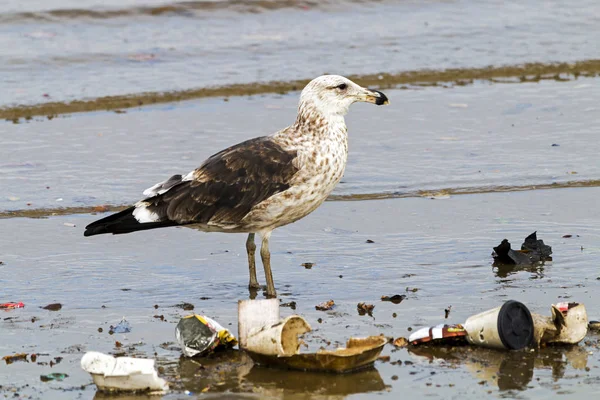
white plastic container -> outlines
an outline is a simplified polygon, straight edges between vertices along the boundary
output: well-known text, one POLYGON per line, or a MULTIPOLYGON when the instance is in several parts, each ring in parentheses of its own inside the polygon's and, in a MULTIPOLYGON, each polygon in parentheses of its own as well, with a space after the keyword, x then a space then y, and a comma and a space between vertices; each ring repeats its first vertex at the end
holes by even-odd
POLYGON ((305 319, 299 316, 292 315, 275 324, 269 325, 251 330, 246 340, 246 349, 253 352, 265 355, 280 356, 291 356, 299 353, 299 349, 300 343, 297 336, 310 331, 311 327, 305 319))
POLYGON ((534 330, 533 320, 530 312, 526 306, 517 301, 510 300, 500 307, 495 308, 470 317, 465 322, 464 327, 467 332, 467 339, 471 344, 486 347, 502 349, 518 350, 527 347, 532 343, 534 330))
POLYGON ((93 380, 99 390, 105 392, 140 392, 163 393, 168 390, 168 385, 166 381, 158 376, 154 366, 154 360, 137 358, 123 357, 116 358, 112 356, 98 352, 88 352, 81 358, 81 365, 82 369, 91 374, 93 380))
POLYGON ((238 301, 238 330, 239 348, 246 349, 248 336, 251 331, 265 326, 274 324, 280 321, 280 310, 279 299, 273 299, 249 300, 242 300, 238 301))

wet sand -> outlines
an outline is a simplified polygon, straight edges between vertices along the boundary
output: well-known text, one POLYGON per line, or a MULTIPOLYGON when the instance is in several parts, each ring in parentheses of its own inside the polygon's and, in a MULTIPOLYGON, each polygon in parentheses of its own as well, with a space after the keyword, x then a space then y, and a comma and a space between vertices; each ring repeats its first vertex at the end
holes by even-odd
MULTIPOLYGON (((398 73, 388 73, 384 72, 366 75, 353 75, 347 76, 362 86, 383 89, 397 87, 406 89, 408 85, 415 87, 441 86, 446 87, 456 85, 462 86, 472 84, 476 81, 485 81, 497 83, 513 83, 536 82, 543 80, 565 81, 585 77, 594 77, 600 74, 600 60, 588 60, 571 63, 529 63, 521 65, 497 67, 407 71, 398 73)), ((240 84, 175 91, 140 93, 131 95, 109 96, 87 100, 78 100, 70 102, 47 102, 39 104, 0 108, 0 118, 16 123, 29 120, 35 116, 45 117, 50 120, 63 114, 101 110, 114 110, 121 113, 125 109, 148 105, 210 97, 249 96, 276 93, 283 94, 303 88, 311 79, 261 83, 240 84)))
MULTIPOLYGON (((597 350, 598 336, 590 334, 583 345, 530 352, 503 353, 485 350, 459 349, 451 351, 421 348, 394 350, 390 345, 383 351, 393 362, 376 362, 376 369, 353 376, 315 377, 309 374, 278 372, 254 367, 239 353, 222 354, 196 363, 182 359, 174 339, 174 326, 185 311, 174 306, 183 302, 195 304, 195 311, 215 318, 236 333, 236 302, 248 296, 243 235, 206 234, 179 227, 130 235, 82 238, 82 227, 97 217, 84 214, 41 219, 13 218, 1 222, 0 247, 6 249, 2 256, 2 288, 5 299, 24 301, 26 308, 2 313, 0 355, 16 352, 40 353, 39 363, 64 357, 56 366, 19 362, 0 366, 0 383, 4 394, 15 388, 20 395, 57 399, 94 395, 89 377, 79 369, 79 358, 87 350, 155 357, 176 390, 164 398, 179 398, 183 390, 233 393, 258 398, 297 395, 307 398, 341 398, 351 393, 368 399, 370 392, 393 399, 409 390, 416 396, 477 396, 542 398, 561 392, 579 398, 599 391, 597 350), (124 317, 133 325, 132 333, 108 335, 108 328, 124 317), (62 371, 70 376, 62 382, 39 383, 39 374, 62 371), (56 313, 38 308, 58 301, 64 306, 56 313), (123 348, 115 348, 115 340, 123 343, 123 348)), ((550 303, 566 300, 584 302, 591 319, 598 318, 597 265, 600 258, 600 212, 587 204, 600 193, 600 188, 574 188, 528 192, 467 195, 435 200, 418 198, 347 202, 327 202, 312 215, 291 226, 275 231, 272 242, 274 274, 282 302, 296 301, 297 309, 282 308, 282 314, 301 313, 316 330, 308 338, 312 350, 327 342, 342 343, 347 337, 383 334, 396 337, 409 335, 408 330, 443 322, 461 323, 470 315, 513 299, 524 301, 533 311, 548 315, 550 303), (516 244, 533 231, 553 248, 554 263, 531 269, 499 270, 491 266, 491 248, 505 238, 516 244), (375 305, 373 318, 357 315, 356 304, 361 300, 375 305), (331 312, 316 311, 313 306, 332 297, 338 306, 331 312), (378 300, 382 295, 405 294, 409 297, 398 305, 378 300), (453 305, 449 319, 444 321, 444 308, 453 305), (305 262, 317 263, 309 270, 300 265, 305 262)))

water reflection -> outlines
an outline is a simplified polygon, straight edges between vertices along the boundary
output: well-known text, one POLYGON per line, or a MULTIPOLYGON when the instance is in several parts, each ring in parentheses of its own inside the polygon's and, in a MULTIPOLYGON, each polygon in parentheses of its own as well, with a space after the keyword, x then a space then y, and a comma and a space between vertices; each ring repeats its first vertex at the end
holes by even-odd
POLYGON ((495 276, 499 278, 504 279, 519 272, 524 271, 528 272, 532 274, 531 279, 538 279, 544 277, 545 263, 536 263, 532 265, 527 265, 505 264, 493 263, 492 270, 495 276))
POLYGON ((274 369, 254 366, 251 360, 244 352, 233 350, 214 354, 210 357, 197 360, 182 357, 179 361, 179 368, 177 372, 183 384, 182 390, 187 390, 194 393, 200 393, 204 390, 208 393, 253 393, 263 397, 285 398, 291 396, 300 399, 341 399, 352 394, 380 391, 384 390, 386 386, 378 371, 374 368, 350 374, 336 374, 305 372, 274 369))
POLYGON ((526 390, 534 375, 535 369, 551 369, 554 382, 563 378, 569 364, 573 369, 586 369, 588 360, 588 352, 583 348, 575 345, 563 347, 549 347, 532 351, 500 351, 469 346, 459 347, 424 346, 413 347, 409 349, 409 353, 432 362, 436 360, 443 360, 453 367, 464 365, 473 375, 477 380, 485 380, 490 384, 498 387, 500 391, 511 390, 526 390))

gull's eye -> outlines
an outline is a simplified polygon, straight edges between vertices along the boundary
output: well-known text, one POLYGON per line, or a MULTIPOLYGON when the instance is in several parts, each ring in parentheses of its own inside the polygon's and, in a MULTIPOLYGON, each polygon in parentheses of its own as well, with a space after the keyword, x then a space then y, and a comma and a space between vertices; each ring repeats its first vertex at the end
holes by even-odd
POLYGON ((344 90, 347 88, 347 84, 343 83, 339 85, 338 84, 337 89, 344 90))

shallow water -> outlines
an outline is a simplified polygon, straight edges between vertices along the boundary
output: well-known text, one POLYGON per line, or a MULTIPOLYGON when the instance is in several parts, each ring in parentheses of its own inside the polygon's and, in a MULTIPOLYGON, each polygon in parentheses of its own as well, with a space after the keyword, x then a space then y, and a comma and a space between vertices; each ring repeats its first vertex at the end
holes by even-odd
MULTIPOLYGON (((334 193, 339 198, 421 195, 430 191, 500 190, 558 183, 597 181, 600 177, 600 143, 597 139, 600 93, 597 89, 600 78, 581 78, 567 82, 545 81, 535 83, 458 86, 451 89, 433 87, 422 90, 386 90, 392 104, 389 108, 362 104, 354 105, 347 118, 350 152, 346 174, 334 193)), ((129 204, 139 199, 143 190, 176 173, 186 173, 197 167, 206 158, 223 148, 251 137, 269 134, 292 123, 295 117, 298 92, 285 95, 267 95, 248 98, 206 99, 129 110, 123 114, 98 112, 57 118, 51 121, 42 119, 20 124, 4 123, 3 145, 0 149, 0 210, 25 210, 47 208, 90 206, 101 204, 129 204)))
MULTIPOLYGON (((427 79, 421 87, 414 81, 381 82, 392 106, 355 105, 348 116, 350 152, 346 174, 330 199, 311 216, 274 232, 271 243, 275 281, 281 302, 296 301, 297 309, 282 308, 282 315, 298 313, 308 320, 315 331, 306 336, 310 350, 341 344, 350 336, 409 336, 410 330, 443 322, 462 323, 469 316, 515 298, 535 312, 549 315, 551 302, 583 301, 591 319, 599 319, 598 281, 600 256, 600 213, 595 200, 600 194, 599 77, 582 77, 568 65, 551 73, 513 69, 524 62, 594 62, 600 26, 599 4, 588 0, 567 7, 564 2, 436 1, 258 1, 66 0, 6 1, 0 13, 0 106, 92 99, 108 95, 182 90, 278 80, 290 84, 323 73, 372 74, 465 68, 465 76, 427 79), (516 248, 534 230, 553 250, 554 262, 530 268, 493 268, 491 249, 507 237, 516 248), (475 67, 511 65, 512 73, 481 77, 475 67), (375 304, 373 317, 357 315, 357 302, 375 304), (316 311, 313 306, 333 298, 338 306, 331 312, 316 311), (379 301, 382 295, 407 294, 401 305, 379 301), (510 85, 475 80, 509 76, 510 85), (385 88, 391 82, 410 86, 385 88), (443 309, 453 305, 447 321, 443 309)), ((469 348, 384 348, 391 362, 377 361, 374 369, 344 376, 279 371, 254 367, 245 354, 234 351, 195 361, 183 359, 174 340, 175 323, 187 313, 175 305, 192 302, 197 313, 210 315, 237 334, 237 301, 248 297, 245 235, 204 234, 189 229, 171 228, 119 236, 82 237, 83 226, 103 215, 96 206, 108 205, 111 210, 138 200, 143 190, 175 173, 186 173, 223 147, 283 128, 295 119, 298 92, 240 97, 215 97, 108 112, 101 111, 68 115, 61 111, 43 112, 33 118, 0 123, 0 301, 24 301, 26 308, 0 312, 0 357, 18 352, 39 354, 35 362, 0 363, 0 397, 24 396, 47 399, 102 398, 78 364, 83 353, 90 350, 155 358, 173 389, 164 399, 181 399, 186 389, 199 398, 398 398, 407 393, 416 398, 500 398, 543 399, 551 397, 588 398, 600 392, 599 334, 590 333, 581 345, 520 352, 502 352, 469 348), (107 333, 124 315, 134 328, 129 335, 107 333), (64 382, 40 382, 40 375, 52 372, 68 373, 64 382), (59 312, 40 308, 55 301, 63 304, 59 312)))
MULTIPOLYGON (((79 359, 86 350, 130 353, 157 358, 176 389, 198 392, 210 385, 209 393, 227 391, 258 397, 295 395, 307 397, 340 398, 353 393, 359 398, 369 398, 368 391, 392 399, 409 389, 416 396, 516 397, 536 399, 562 392, 581 399, 600 390, 597 336, 590 334, 585 345, 532 352, 503 353, 492 351, 461 349, 450 351, 423 349, 393 351, 390 345, 383 351, 392 361, 403 360, 402 366, 377 361, 376 370, 350 377, 336 376, 311 379, 303 374, 266 371, 252 365, 239 354, 199 361, 206 369, 179 358, 179 351, 173 343, 175 323, 185 312, 173 306, 184 301, 196 305, 195 312, 208 314, 236 332, 236 300, 247 297, 247 271, 243 235, 206 234, 187 229, 172 228, 120 236, 82 237, 82 227, 97 217, 83 214, 37 220, 18 218, 4 220, 0 226, 0 246, 3 250, 0 280, 3 298, 25 301, 27 308, 2 313, 0 355, 23 352, 49 354, 38 359, 46 362, 58 356, 65 358, 52 368, 31 363, 0 364, 0 385, 19 388, 17 392, 47 399, 76 397, 80 389, 66 393, 58 389, 77 388, 90 380, 79 368, 79 359), (124 315, 134 327, 130 334, 107 334, 109 325, 118 323, 124 315), (65 381, 39 385, 39 374, 61 371, 70 375, 65 381), (37 308, 56 301, 64 305, 58 313, 37 308), (124 343, 124 349, 115 349, 115 340, 124 343), (167 322, 162 322, 153 315, 164 315, 167 322)), ((527 192, 466 195, 440 200, 416 198, 349 202, 327 202, 312 215, 273 234, 272 243, 274 275, 282 302, 296 301, 297 309, 282 308, 282 314, 300 313, 314 328, 309 341, 312 350, 321 346, 321 338, 339 344, 349 337, 383 333, 389 336, 408 336, 408 329, 445 322, 462 323, 469 315, 494 307, 511 298, 524 302, 533 311, 548 315, 550 303, 566 300, 584 302, 591 319, 598 318, 597 265, 600 259, 600 212, 589 207, 590 199, 600 195, 600 187, 527 192), (533 229, 553 250, 554 262, 534 269, 499 270, 491 265, 491 248, 506 237, 517 246, 533 229), (356 304, 362 300, 376 305, 373 318, 357 315, 356 304), (382 295, 407 294, 409 298, 397 305, 379 300, 382 295), (338 306, 331 312, 316 311, 313 306, 331 298, 338 306), (453 305, 449 319, 444 321, 444 308, 453 305), (317 263, 309 270, 300 265, 305 262, 317 263)), ((94 388, 86 386, 84 398, 91 398, 94 388)), ((179 398, 177 392, 165 398, 179 398)))
POLYGON ((189 1, 185 2, 137 1, 58 0, 26 2, 11 0, 0 14, 0 74, 3 78, 0 94, 0 106, 93 98, 100 96, 185 89, 245 82, 304 79, 325 73, 356 74, 515 64, 527 62, 574 61, 597 58, 597 48, 595 44, 600 36, 600 6, 593 0, 580 0, 575 7, 556 0, 540 2, 531 0, 518 2, 457 0, 453 1, 295 1, 189 1))

